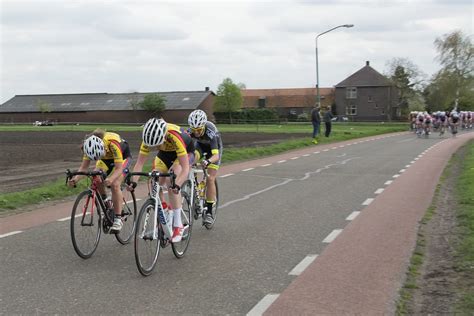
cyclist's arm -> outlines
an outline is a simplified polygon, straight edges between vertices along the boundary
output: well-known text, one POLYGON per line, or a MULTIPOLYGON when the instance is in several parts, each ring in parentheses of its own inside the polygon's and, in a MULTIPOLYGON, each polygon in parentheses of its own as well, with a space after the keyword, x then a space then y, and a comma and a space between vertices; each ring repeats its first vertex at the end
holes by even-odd
MULTIPOLYGON (((84 158, 78 170, 80 172, 84 172, 88 170, 90 164, 90 160, 86 158, 84 158)), ((68 182, 68 183, 70 186, 74 186, 77 182, 85 176, 81 175, 75 175, 75 176, 71 178, 68 182)))
POLYGON ((183 183, 184 183, 188 176, 190 168, 189 166, 189 162, 188 155, 180 155, 182 156, 178 156, 179 163, 182 169, 175 181, 175 183, 181 187, 183 183))
MULTIPOLYGON (((133 172, 141 172, 143 169, 143 167, 149 155, 141 151, 140 152, 137 159, 137 160, 133 169, 133 172)), ((139 176, 134 176, 132 179, 133 182, 138 182, 139 178, 139 176)))

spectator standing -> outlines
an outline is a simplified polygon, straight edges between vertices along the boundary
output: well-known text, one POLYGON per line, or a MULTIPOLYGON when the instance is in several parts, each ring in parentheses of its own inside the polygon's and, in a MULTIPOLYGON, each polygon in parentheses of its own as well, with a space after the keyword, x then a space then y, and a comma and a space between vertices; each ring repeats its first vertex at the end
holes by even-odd
POLYGON ((314 107, 311 112, 311 119, 313 127, 313 132, 312 136, 313 140, 312 142, 315 144, 317 144, 318 143, 317 138, 318 135, 320 130, 321 119, 320 112, 320 108, 318 107, 314 107))
POLYGON ((334 117, 331 111, 331 107, 327 107, 327 109, 325 113, 323 118, 325 125, 325 137, 329 137, 330 133, 331 133, 332 123, 332 118, 334 117))

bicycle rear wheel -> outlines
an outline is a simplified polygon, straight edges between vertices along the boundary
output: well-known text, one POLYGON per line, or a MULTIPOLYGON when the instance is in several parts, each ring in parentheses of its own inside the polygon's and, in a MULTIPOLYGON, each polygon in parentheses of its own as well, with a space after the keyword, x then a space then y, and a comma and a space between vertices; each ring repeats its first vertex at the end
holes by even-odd
POLYGON ((93 195, 91 191, 84 191, 79 194, 74 204, 72 211, 70 225, 71 241, 72 239, 73 246, 76 252, 81 258, 86 259, 90 258, 95 251, 97 249, 101 234, 101 220, 102 222, 100 207, 97 198, 93 200, 93 195))
POLYGON ((139 213, 136 225, 134 244, 136 265, 139 271, 143 276, 147 276, 151 274, 157 262, 160 249, 160 240, 159 236, 162 236, 161 227, 158 221, 158 236, 153 236, 155 230, 153 226, 154 224, 154 219, 157 215, 155 211, 155 201, 152 199, 148 199, 143 205, 139 213))
MULTIPOLYGON (((215 204, 212 210, 212 214, 213 218, 214 219, 212 223, 204 223, 204 225, 208 230, 212 229, 216 221, 217 214, 219 205, 219 191, 218 187, 217 178, 215 181, 216 195, 216 199, 215 204)), ((203 218, 204 220, 204 217, 203 218)))
POLYGON ((121 230, 118 234, 115 234, 117 240, 123 245, 128 244, 131 240, 134 234, 136 218, 137 211, 137 207, 136 200, 134 192, 128 191, 124 185, 122 189, 123 200, 121 217, 122 215, 123 226, 121 230))
POLYGON ((189 196, 186 194, 182 194, 182 206, 181 219, 184 227, 184 231, 183 236, 181 241, 176 243, 172 243, 172 248, 174 255, 178 258, 182 258, 184 255, 190 243, 193 221, 193 213, 192 215, 193 210, 190 204, 189 196))

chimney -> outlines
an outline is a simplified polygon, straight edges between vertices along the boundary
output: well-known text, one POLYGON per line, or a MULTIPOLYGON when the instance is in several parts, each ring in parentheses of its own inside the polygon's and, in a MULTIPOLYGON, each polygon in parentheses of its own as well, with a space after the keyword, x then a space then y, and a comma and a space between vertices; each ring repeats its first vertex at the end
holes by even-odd
POLYGON ((370 65, 369 61, 366 61, 366 66, 370 66, 370 65))
POLYGON ((205 91, 209 91, 209 87, 205 87, 205 91))

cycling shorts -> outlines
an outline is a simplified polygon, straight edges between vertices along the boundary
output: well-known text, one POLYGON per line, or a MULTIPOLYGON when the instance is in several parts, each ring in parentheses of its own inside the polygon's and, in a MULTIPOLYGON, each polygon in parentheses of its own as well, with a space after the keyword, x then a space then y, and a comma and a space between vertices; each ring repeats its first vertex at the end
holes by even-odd
MULTIPOLYGON (((123 168, 122 175, 126 177, 126 173, 130 166, 132 161, 132 158, 129 146, 127 142, 123 141, 121 144, 122 153, 123 159, 123 168)), ((96 163, 96 168, 106 172, 107 176, 109 176, 112 172, 115 166, 115 164, 114 159, 101 159, 103 160, 98 160, 96 163)))
MULTIPOLYGON (((206 158, 210 158, 213 154, 210 146, 206 146, 205 144, 197 143, 196 146, 196 161, 198 161, 205 156, 206 158)), ((218 149, 219 153, 219 157, 218 161, 213 163, 209 164, 208 168, 218 170, 220 166, 222 155, 223 149, 222 147, 218 149)))
MULTIPOLYGON (((168 172, 168 171, 174 163, 179 161, 176 151, 159 151, 153 162, 153 169, 163 173, 168 172)), ((188 158, 191 166, 194 162, 194 155, 195 147, 193 141, 186 142, 186 150, 188 154, 188 158)))

